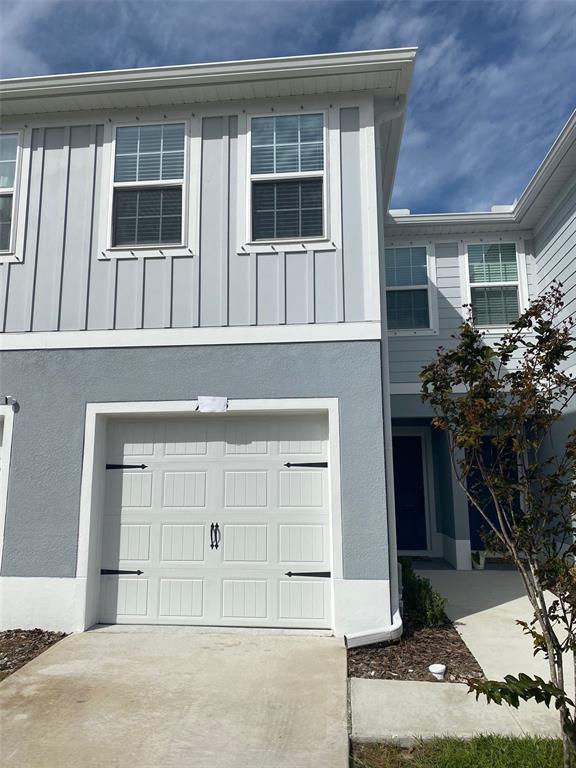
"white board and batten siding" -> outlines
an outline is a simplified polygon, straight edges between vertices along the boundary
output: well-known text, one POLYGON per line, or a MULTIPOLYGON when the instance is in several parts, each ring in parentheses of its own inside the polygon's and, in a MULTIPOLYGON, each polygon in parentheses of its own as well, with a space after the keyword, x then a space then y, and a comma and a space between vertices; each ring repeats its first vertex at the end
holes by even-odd
POLYGON ((134 253, 134 258, 102 258, 99 230, 102 210, 109 205, 108 173, 105 148, 107 132, 103 124, 30 127, 30 168, 27 178, 25 244, 22 262, 0 263, 0 332, 26 332, 213 327, 351 322, 376 319, 377 308, 367 306, 371 290, 369 234, 360 225, 363 214, 363 167, 368 139, 362 139, 361 108, 348 106, 334 109, 327 161, 334 179, 342 179, 341 233, 328 232, 338 245, 334 251, 296 243, 291 250, 238 252, 246 232, 239 233, 239 213, 239 174, 246 175, 245 153, 240 152, 239 115, 203 116, 200 121, 199 237, 193 251, 134 253))
POLYGON ((108 464, 146 464, 146 469, 110 469, 106 473, 102 569, 131 571, 142 570, 142 574, 101 575, 101 622, 132 623, 329 628, 332 621, 330 577, 285 576, 287 572, 329 572, 331 556, 328 469, 320 467, 285 467, 286 462, 327 462, 328 421, 324 415, 277 416, 239 415, 111 421, 108 438, 108 464), (211 525, 219 525, 218 548, 212 547, 211 525))

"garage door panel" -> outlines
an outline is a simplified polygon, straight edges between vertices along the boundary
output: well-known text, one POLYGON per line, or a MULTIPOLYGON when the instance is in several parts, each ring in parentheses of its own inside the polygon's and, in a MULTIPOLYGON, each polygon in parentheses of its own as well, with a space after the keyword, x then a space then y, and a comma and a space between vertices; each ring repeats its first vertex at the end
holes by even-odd
POLYGON ((165 441, 163 448, 163 455, 170 457, 183 457, 201 455, 205 455, 207 452, 208 441, 207 430, 208 425, 202 422, 186 420, 188 421, 171 421, 166 424, 165 441))
POLYGON ((148 614, 148 591, 148 579, 144 578, 102 576, 103 603, 104 607, 103 620, 113 622, 132 617, 140 620, 145 618, 148 614))
POLYGON ((161 525, 161 553, 160 560, 164 563, 170 563, 177 561, 189 563, 194 562, 203 562, 205 557, 206 526, 198 523, 170 523, 161 525))
POLYGON ((206 472, 200 471, 167 471, 163 473, 163 507, 176 507, 180 508, 203 507, 206 505, 206 472))
POLYGON ((106 518, 103 548, 104 555, 103 562, 103 567, 110 568, 116 568, 119 562, 124 562, 128 564, 135 562, 148 562, 150 558, 150 551, 151 533, 149 524, 140 522, 128 523, 121 522, 119 517, 106 518))
POLYGON ((255 421, 247 419, 237 419, 226 424, 225 433, 225 444, 224 448, 225 454, 232 456, 245 456, 249 455, 258 456, 270 455, 271 451, 271 447, 269 441, 269 425, 263 421, 255 421))
POLYGON ((268 475, 266 471, 225 471, 224 475, 225 501, 225 507, 263 507, 267 506, 268 500, 268 475))
POLYGON ((123 422, 114 426, 111 431, 112 455, 127 458, 137 456, 137 457, 154 455, 156 439, 156 431, 157 425, 153 422, 134 421, 132 422, 123 422))
POLYGON ((279 526, 279 562, 292 563, 324 563, 327 559, 326 525, 315 524, 283 524, 279 526))
POLYGON ((141 575, 102 576, 102 619, 122 623, 146 623, 297 627, 328 627, 331 621, 329 578, 286 578, 287 571, 330 571, 330 541, 327 475, 326 469, 285 467, 286 461, 326 458, 327 426, 319 415, 303 418, 267 416, 196 416, 179 419, 146 419, 141 429, 128 420, 110 426, 109 457, 130 450, 136 464, 141 456, 146 469, 108 471, 102 561, 106 569, 141 570, 141 575), (219 547, 211 547, 211 524, 218 523, 219 547))
POLYGON ((110 470, 107 474, 107 512, 118 511, 126 507, 152 507, 153 482, 153 473, 146 471, 131 472, 116 470, 110 470))
POLYGON ((264 524, 234 524, 221 525, 223 549, 223 561, 238 563, 247 562, 265 562, 268 558, 268 526, 264 524))
POLYGON ((310 579, 302 580, 292 579, 279 581, 279 615, 280 619, 299 620, 312 620, 323 621, 327 620, 328 590, 325 580, 319 581, 310 579))
POLYGON ((279 475, 279 506, 286 507, 322 507, 324 502, 323 477, 322 472, 313 470, 308 471, 292 470, 281 471, 279 475))
POLYGON ((318 455, 324 453, 324 447, 327 436, 327 429, 324 419, 299 416, 278 423, 278 447, 280 455, 318 455))
POLYGON ((222 579, 222 618, 236 619, 264 620, 269 617, 268 604, 268 584, 266 579, 222 579))
POLYGON ((122 561, 148 561, 150 557, 150 525, 140 524, 121 524, 120 529, 120 536, 119 559, 122 561))
POLYGON ((194 618, 198 619, 204 617, 204 583, 202 579, 184 578, 161 578, 159 596, 159 616, 165 618, 194 618))

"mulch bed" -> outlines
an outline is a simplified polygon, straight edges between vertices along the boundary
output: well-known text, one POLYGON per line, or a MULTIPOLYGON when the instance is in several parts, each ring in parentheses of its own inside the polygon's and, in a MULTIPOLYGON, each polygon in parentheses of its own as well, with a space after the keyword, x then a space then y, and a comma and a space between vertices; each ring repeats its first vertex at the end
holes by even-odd
POLYGON ((65 637, 66 633, 45 631, 37 628, 32 630, 17 629, 0 632, 0 680, 8 676, 40 654, 52 645, 65 637))
POLYGON ((470 677, 484 677, 482 669, 452 624, 446 619, 445 625, 437 628, 426 628, 412 615, 406 613, 403 618, 404 624, 404 631, 400 640, 393 643, 381 643, 355 648, 348 649, 348 677, 376 679, 422 681, 435 681, 427 666, 433 663, 441 663, 447 665, 446 682, 465 682, 470 677))

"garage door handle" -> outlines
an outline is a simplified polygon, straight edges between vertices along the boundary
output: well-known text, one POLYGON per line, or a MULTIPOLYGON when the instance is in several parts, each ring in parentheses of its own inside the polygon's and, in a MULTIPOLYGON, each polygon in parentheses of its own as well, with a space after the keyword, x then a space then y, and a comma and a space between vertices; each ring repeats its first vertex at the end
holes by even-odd
POLYGON ((105 569, 100 570, 101 575, 114 575, 131 574, 140 575, 144 572, 140 570, 127 570, 105 569))
POLYGON ((307 577, 311 577, 330 578, 332 572, 292 572, 290 571, 284 574, 289 577, 298 576, 307 577))
POLYGON ((211 523, 210 530, 210 549, 218 549, 221 538, 221 534, 218 523, 211 523))

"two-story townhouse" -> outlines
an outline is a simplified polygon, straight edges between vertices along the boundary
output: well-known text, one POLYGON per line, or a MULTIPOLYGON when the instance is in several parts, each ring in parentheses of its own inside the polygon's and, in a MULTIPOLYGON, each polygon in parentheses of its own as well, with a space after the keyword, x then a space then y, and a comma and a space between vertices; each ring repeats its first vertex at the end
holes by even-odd
MULTIPOLYGON (((555 277, 566 286, 566 314, 576 310, 576 119, 573 115, 518 202, 486 213, 418 215, 388 210, 415 54, 409 49, 21 79, 2 83, 2 131, 0 138, 0 407, 2 446, 0 453, 1 625, 81 630, 97 622, 283 627, 330 630, 356 644, 399 635, 397 552, 444 558, 458 569, 470 568, 470 550, 481 547, 477 523, 454 479, 446 439, 431 427, 431 411, 420 401, 418 373, 440 344, 447 345, 470 303, 478 322, 494 337, 555 277)), ((571 412, 557 430, 559 440, 575 422, 571 412)))
MULTIPOLYGON (((576 314, 576 116, 574 112, 521 196, 513 206, 494 206, 490 212, 412 215, 406 210, 390 211, 385 224, 384 284, 387 295, 391 407, 393 431, 397 540, 400 553, 443 558, 460 570, 470 568, 470 551, 485 548, 479 532, 483 522, 476 511, 468 508, 466 497, 454 476, 445 435, 431 427, 432 410, 421 401, 418 375, 423 365, 433 360, 437 347, 450 348, 453 336, 470 306, 476 323, 485 331, 487 344, 493 342, 525 306, 554 280, 562 282, 565 298, 563 317, 576 314)), ((576 428, 576 406, 572 404, 552 436, 551 452, 560 447, 570 431, 576 428)), ((565 365, 576 375, 576 354, 565 365)))
POLYGON ((0 498, 2 625, 80 630, 99 622, 315 628, 348 636, 353 643, 400 633, 393 505, 386 334, 382 335, 379 260, 383 250, 382 216, 390 197, 415 53, 408 49, 4 80, 0 148, 0 382, 3 441, 0 498))

